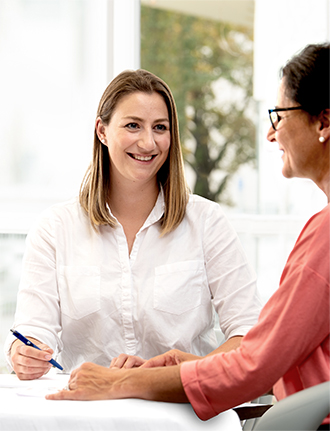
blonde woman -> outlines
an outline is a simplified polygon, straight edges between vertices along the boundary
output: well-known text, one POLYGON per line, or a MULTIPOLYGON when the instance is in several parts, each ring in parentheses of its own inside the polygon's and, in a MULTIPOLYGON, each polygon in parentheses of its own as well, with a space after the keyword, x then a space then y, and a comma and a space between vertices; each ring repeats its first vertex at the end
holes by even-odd
POLYGON ((260 308, 254 276, 235 233, 226 220, 218 204, 188 193, 184 173, 175 103, 170 90, 164 82, 148 71, 124 71, 110 83, 100 101, 95 126, 93 159, 82 184, 79 198, 53 207, 43 215, 29 234, 18 298, 14 327, 40 347, 42 351, 23 345, 9 335, 6 346, 9 364, 21 379, 35 379, 49 371, 49 355, 58 356, 58 360, 67 372, 88 360, 103 366, 130 367, 141 365, 146 360, 175 347, 197 357, 236 348, 242 336, 256 323, 260 308), (217 327, 218 321, 226 340, 220 347, 217 327))

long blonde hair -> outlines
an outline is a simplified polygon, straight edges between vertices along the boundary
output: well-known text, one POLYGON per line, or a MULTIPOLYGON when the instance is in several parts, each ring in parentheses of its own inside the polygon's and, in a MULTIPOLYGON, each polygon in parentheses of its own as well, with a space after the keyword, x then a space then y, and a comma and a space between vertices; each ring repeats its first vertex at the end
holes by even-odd
MULTIPOLYGON (((155 75, 143 69, 133 71, 124 71, 111 81, 101 98, 97 113, 104 125, 108 125, 119 101, 123 96, 137 92, 144 92, 149 94, 156 92, 162 96, 167 106, 170 122, 171 143, 168 157, 158 172, 157 177, 159 183, 162 187, 164 192, 165 207, 164 214, 161 220, 161 234, 163 235, 174 230, 181 222, 184 216, 188 199, 188 189, 185 178, 182 154, 179 135, 179 130, 176 106, 172 93, 167 84, 155 75)), ((108 210, 107 204, 108 192, 110 184, 110 159, 107 146, 102 144, 94 129, 94 137, 93 158, 81 185, 79 197, 80 203, 88 214, 93 227, 100 225, 109 225, 113 228, 116 224, 108 210)))

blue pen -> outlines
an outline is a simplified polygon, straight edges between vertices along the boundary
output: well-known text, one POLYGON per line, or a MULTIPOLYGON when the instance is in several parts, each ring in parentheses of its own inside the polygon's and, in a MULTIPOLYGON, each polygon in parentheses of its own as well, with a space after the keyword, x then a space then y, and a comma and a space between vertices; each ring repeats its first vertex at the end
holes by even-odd
MULTIPOLYGON (((17 331, 11 329, 11 331, 16 338, 17 338, 25 344, 25 345, 30 346, 39 350, 41 350, 41 349, 17 331)), ((52 359, 48 362, 50 363, 54 366, 61 370, 64 368, 53 359, 52 359)))

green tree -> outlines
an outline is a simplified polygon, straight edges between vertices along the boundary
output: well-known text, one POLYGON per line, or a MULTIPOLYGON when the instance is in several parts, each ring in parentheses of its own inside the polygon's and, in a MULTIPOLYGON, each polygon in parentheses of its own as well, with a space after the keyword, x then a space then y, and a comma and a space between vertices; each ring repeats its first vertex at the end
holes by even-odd
POLYGON ((242 164, 255 162, 255 127, 252 120, 254 111, 251 95, 252 91, 252 32, 245 28, 236 27, 227 24, 149 7, 141 6, 141 67, 151 71, 166 81, 171 88, 177 104, 181 137, 185 159, 196 173, 195 193, 216 201, 231 204, 231 198, 225 194, 229 180, 242 164), (235 94, 235 98, 222 97, 222 93, 230 90, 235 94))

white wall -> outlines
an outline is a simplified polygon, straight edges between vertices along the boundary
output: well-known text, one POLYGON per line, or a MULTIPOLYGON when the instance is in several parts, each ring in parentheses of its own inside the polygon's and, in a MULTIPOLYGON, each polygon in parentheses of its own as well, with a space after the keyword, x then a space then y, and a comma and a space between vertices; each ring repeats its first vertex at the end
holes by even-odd
POLYGON ((110 80, 124 70, 129 69, 138 69, 140 66, 140 0, 108 0, 108 26, 109 42, 108 46, 109 76, 110 80))
POLYGON ((259 209, 261 213, 276 214, 294 214, 306 217, 323 207, 326 203, 325 196, 315 185, 308 180, 295 179, 287 180, 281 174, 282 163, 277 145, 266 140, 266 135, 270 124, 267 109, 274 107, 276 100, 277 89, 279 81, 279 70, 291 56, 310 43, 322 43, 329 40, 330 30, 330 0, 278 0, 274 2, 270 0, 255 0, 255 21, 254 96, 259 104, 259 129, 258 138, 259 160, 259 209))

